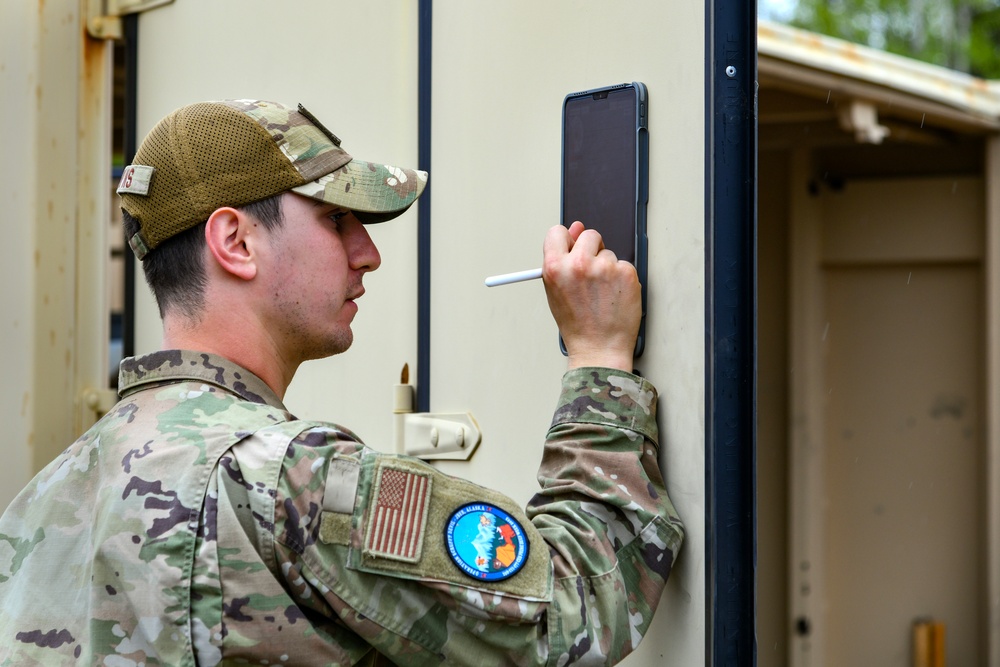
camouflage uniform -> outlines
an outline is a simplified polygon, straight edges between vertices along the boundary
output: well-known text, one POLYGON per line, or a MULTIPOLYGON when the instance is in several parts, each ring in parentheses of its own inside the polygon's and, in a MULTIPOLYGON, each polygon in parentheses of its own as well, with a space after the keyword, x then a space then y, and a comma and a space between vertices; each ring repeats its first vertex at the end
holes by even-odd
POLYGON ((542 488, 524 511, 500 494, 441 473, 422 462, 369 450, 352 432, 333 424, 296 420, 258 377, 217 356, 192 352, 164 351, 122 362, 120 403, 24 488, 0 520, 0 665, 349 665, 383 655, 400 665, 468 664, 473 665, 602 664, 615 662, 635 648, 650 622, 683 537, 681 525, 666 494, 657 464, 656 393, 649 383, 628 373, 592 368, 567 372, 538 476, 542 488), (478 582, 460 571, 446 554, 443 523, 455 508, 471 502, 491 503, 511 514, 523 526, 529 548, 523 568, 507 580, 478 582), (409 536, 416 556, 382 555, 370 540, 375 507, 393 478, 410 476, 427 484, 427 520, 409 536))

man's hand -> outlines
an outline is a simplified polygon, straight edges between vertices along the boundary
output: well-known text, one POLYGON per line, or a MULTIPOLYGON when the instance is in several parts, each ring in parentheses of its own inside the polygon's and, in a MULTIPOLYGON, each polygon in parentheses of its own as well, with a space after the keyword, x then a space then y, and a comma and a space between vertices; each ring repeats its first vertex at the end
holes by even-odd
POLYGON ((605 248, 600 234, 577 221, 567 229, 559 224, 549 230, 544 243, 543 278, 550 310, 558 326, 568 353, 568 367, 602 366, 631 372, 634 348, 641 318, 641 290, 636 271, 630 263, 618 259, 612 251, 605 248))

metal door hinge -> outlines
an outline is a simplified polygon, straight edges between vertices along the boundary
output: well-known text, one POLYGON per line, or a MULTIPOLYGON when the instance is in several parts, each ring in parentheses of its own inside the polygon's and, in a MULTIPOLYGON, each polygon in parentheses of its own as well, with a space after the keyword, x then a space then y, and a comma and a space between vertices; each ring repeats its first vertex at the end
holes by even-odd
POLYGON ((112 409, 117 403, 119 399, 117 391, 109 389, 104 389, 86 388, 82 394, 82 402, 86 409, 90 410, 98 417, 102 416, 112 409))
POLYGON ((90 36, 99 39, 121 39, 123 34, 121 17, 127 15, 146 11, 163 5, 170 4, 174 0, 86 0, 87 31, 90 36))

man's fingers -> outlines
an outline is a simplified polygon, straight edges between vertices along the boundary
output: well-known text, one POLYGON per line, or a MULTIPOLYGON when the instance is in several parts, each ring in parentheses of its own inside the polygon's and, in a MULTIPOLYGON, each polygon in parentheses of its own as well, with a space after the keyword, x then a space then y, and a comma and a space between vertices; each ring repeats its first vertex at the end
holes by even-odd
POLYGON ((546 254, 553 252, 561 254, 565 254, 571 251, 579 237, 585 230, 583 223, 579 221, 574 221, 568 229, 562 225, 556 225, 551 228, 547 234, 543 246, 543 250, 546 254))
POLYGON ((563 337, 570 358, 569 367, 574 368, 583 365, 602 365, 630 371, 636 335, 641 317, 641 300, 636 271, 630 263, 619 260, 613 251, 605 247, 601 236, 596 230, 586 229, 581 222, 575 222, 568 228, 558 226, 551 228, 545 239, 543 271, 543 281, 550 310, 563 337))
POLYGON ((616 254, 605 247, 601 235, 595 230, 586 229, 582 222, 576 221, 568 229, 559 225, 551 227, 546 236, 543 248, 545 260, 543 264, 543 278, 546 282, 556 279, 556 273, 563 273, 568 270, 572 273, 590 274, 593 270, 607 271, 609 265, 615 265, 618 261, 616 254), (605 268, 598 269, 599 265, 605 268))
POLYGON ((561 225, 555 225, 548 230, 543 243, 543 252, 545 256, 564 255, 569 252, 575 240, 571 236, 568 230, 561 225))
POLYGON ((603 240, 600 234, 596 231, 592 229, 583 229, 580 233, 572 247, 571 252, 585 255, 586 256, 597 256, 604 248, 603 240))
POLYGON ((619 261, 616 254, 610 249, 606 248, 602 248, 597 255, 598 258, 609 262, 615 264, 619 261))
POLYGON ((574 221, 571 225, 568 230, 569 234, 575 244, 580 235, 585 229, 585 227, 583 223, 579 221, 574 221))

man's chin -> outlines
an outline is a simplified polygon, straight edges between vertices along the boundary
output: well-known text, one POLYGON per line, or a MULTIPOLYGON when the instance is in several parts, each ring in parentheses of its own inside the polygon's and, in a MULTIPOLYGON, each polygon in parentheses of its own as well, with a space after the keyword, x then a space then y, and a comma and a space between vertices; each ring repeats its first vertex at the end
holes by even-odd
POLYGON ((312 346, 312 349, 306 351, 305 360, 316 360, 335 356, 347 351, 353 343, 353 332, 348 328, 346 332, 342 332, 332 338, 327 339, 312 346))

